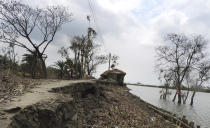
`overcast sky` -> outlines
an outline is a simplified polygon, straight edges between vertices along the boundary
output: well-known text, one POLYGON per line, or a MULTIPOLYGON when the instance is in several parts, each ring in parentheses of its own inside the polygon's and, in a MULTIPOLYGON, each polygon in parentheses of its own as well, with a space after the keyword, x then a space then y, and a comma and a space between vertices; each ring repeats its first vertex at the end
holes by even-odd
MULTIPOLYGON (((91 24, 100 35, 96 41, 104 45, 100 51, 108 54, 110 52, 119 56, 120 58, 118 67, 126 72, 127 72, 126 81, 131 82, 139 82, 147 84, 160 84, 157 78, 157 74, 154 72, 155 58, 155 47, 162 43, 162 39, 167 33, 171 33, 202 34, 209 40, 210 38, 210 1, 204 0, 90 0, 95 17, 96 24, 93 20, 91 24)), ((60 58, 59 54, 57 52, 60 47, 69 45, 69 40, 75 35, 81 35, 86 33, 88 24, 86 16, 89 15, 93 18, 88 2, 88 0, 20 0, 23 2, 35 7, 44 7, 50 5, 62 5, 68 7, 69 12, 73 13, 73 21, 63 26, 62 30, 58 32, 53 43, 48 48, 46 52, 49 55, 46 61, 47 65, 51 65, 60 58)), ((103 72, 107 68, 107 64, 99 67, 97 75, 103 72)), ((24 51, 18 48, 17 52, 21 55, 24 51)))

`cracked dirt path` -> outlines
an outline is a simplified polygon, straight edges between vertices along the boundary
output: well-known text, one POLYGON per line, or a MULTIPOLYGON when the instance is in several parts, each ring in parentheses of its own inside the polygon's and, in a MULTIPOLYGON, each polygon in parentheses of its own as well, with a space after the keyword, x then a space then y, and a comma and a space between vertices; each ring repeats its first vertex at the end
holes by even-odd
POLYGON ((47 83, 45 82, 40 85, 39 85, 35 88, 34 88, 20 96, 14 97, 10 103, 4 104, 0 104, 0 127, 3 128, 7 128, 7 127, 11 120, 9 119, 17 113, 7 113, 3 111, 7 109, 19 107, 23 109, 24 108, 29 105, 31 105, 35 104, 39 102, 48 101, 54 99, 59 94, 48 92, 52 90, 52 88, 56 88, 61 87, 68 86, 71 84, 77 83, 80 82, 86 82, 90 80, 53 80, 47 83))

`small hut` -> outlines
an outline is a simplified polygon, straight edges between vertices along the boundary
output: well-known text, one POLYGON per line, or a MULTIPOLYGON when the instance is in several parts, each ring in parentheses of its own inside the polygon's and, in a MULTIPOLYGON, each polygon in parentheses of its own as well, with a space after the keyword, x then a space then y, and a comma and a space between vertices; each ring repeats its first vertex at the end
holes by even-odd
POLYGON ((114 70, 109 70, 105 71, 102 75, 101 73, 101 79, 103 80, 107 80, 114 81, 121 85, 123 85, 124 81, 124 76, 127 74, 121 70, 117 69, 112 69, 114 70))

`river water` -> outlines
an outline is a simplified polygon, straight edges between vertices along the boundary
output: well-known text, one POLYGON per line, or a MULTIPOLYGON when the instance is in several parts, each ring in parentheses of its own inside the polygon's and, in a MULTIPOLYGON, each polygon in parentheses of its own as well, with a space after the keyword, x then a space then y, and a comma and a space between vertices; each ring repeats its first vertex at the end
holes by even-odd
POLYGON ((178 114, 176 115, 183 117, 181 116, 185 115, 189 121, 194 121, 196 125, 200 125, 201 127, 202 128, 210 128, 210 93, 197 92, 194 99, 194 105, 192 106, 189 105, 191 96, 192 93, 189 94, 188 100, 186 104, 185 105, 183 104, 179 105, 176 103, 172 102, 173 97, 175 93, 175 90, 169 90, 173 93, 171 95, 167 97, 167 100, 160 99, 160 90, 163 90, 159 88, 148 87, 138 86, 128 85, 127 87, 131 89, 130 92, 135 95, 138 96, 142 99, 156 106, 164 109, 173 113, 178 114))

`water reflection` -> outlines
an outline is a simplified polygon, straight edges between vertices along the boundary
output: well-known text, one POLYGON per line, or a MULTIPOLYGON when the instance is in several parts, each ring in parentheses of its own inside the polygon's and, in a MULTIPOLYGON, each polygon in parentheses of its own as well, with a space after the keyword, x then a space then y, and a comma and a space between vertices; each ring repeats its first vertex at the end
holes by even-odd
POLYGON ((136 86, 128 85, 128 89, 129 88, 132 90, 130 92, 138 96, 144 100, 154 105, 159 107, 176 114, 181 117, 184 115, 190 120, 188 121, 193 121, 198 125, 199 125, 204 128, 210 128, 210 102, 209 97, 210 99, 210 93, 202 93, 200 92, 196 93, 196 95, 194 101, 194 106, 190 106, 189 103, 190 103, 191 93, 190 93, 187 101, 186 104, 183 104, 179 105, 175 102, 172 102, 172 99, 175 93, 175 91, 174 90, 170 90, 172 93, 172 95, 167 97, 167 100, 160 99, 160 93, 159 93, 161 89, 159 88, 144 87, 140 86, 136 86))

